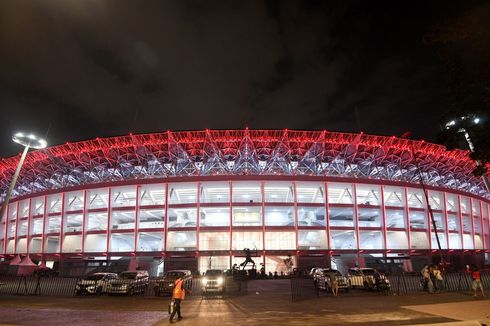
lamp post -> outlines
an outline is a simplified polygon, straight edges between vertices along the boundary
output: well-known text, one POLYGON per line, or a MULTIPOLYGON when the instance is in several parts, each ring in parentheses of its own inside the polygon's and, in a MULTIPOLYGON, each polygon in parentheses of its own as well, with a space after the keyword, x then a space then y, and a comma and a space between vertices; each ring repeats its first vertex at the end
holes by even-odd
MULTIPOLYGON (((475 149, 474 145, 469 134, 468 129, 479 124, 482 120, 475 114, 468 114, 452 119, 444 124, 444 128, 449 131, 449 130, 453 130, 457 133, 462 133, 464 136, 469 148, 472 153, 474 153, 475 149)), ((490 185, 485 173, 482 176, 483 181, 488 192, 490 192, 490 185)), ((475 160, 476 165, 479 167, 484 167, 483 163, 479 160, 475 160)))
POLYGON ((30 133, 28 134, 20 132, 15 134, 12 138, 13 141, 25 147, 23 151, 15 172, 11 181, 5 197, 0 210, 0 219, 5 214, 6 210, 8 204, 15 185, 29 148, 40 149, 47 147, 47 141, 30 133))

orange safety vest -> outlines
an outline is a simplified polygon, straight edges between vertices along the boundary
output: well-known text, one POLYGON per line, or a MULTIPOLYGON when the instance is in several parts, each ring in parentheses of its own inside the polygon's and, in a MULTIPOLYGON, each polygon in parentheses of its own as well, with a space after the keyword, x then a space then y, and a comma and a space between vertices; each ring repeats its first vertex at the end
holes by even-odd
POLYGON ((185 291, 183 287, 183 280, 179 278, 175 282, 175 286, 174 286, 172 298, 175 299, 179 299, 183 300, 185 297, 185 291))

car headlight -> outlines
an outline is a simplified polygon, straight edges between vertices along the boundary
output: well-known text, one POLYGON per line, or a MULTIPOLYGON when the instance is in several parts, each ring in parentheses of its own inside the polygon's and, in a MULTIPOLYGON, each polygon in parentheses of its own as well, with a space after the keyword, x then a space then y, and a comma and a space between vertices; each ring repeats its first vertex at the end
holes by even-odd
POLYGON ((202 280, 202 284, 205 285, 207 284, 208 280, 207 278, 203 278, 202 280))
POLYGON ((95 287, 95 285, 91 285, 86 288, 88 289, 94 289, 95 287))
POLYGON ((217 279, 217 283, 218 285, 222 285, 223 283, 223 278, 221 277, 217 279))
POLYGON ((125 289, 126 288, 129 286, 127 284, 123 284, 122 286, 121 284, 121 288, 125 289))

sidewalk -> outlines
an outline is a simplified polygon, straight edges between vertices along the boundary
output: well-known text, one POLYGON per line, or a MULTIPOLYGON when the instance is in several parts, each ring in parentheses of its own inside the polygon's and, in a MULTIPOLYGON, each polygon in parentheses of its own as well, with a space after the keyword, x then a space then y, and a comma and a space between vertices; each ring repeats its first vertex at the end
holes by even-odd
POLYGON ((490 325, 490 300, 483 300, 482 298, 465 302, 430 304, 426 305, 404 306, 401 307, 407 309, 419 312, 441 316, 456 320, 463 321, 477 320, 481 324, 490 325))

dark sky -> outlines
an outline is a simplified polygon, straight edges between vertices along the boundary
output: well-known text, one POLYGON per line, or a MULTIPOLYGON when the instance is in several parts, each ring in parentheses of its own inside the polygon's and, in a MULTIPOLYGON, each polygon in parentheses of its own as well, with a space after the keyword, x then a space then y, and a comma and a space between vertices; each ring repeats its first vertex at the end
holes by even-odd
POLYGON ((423 1, 231 1, 143 1, 67 0, 29 1, 5 0, 0 2, 0 106, 2 111, 0 126, 0 158, 13 155, 21 150, 9 140, 13 132, 32 130, 46 137, 51 145, 72 141, 125 134, 177 130, 250 128, 255 129, 320 129, 388 135, 400 135, 409 129, 415 138, 435 141, 439 128, 439 118, 449 107, 445 66, 435 47, 424 40, 434 27, 456 19, 470 10, 478 10, 479 2, 423 1))

